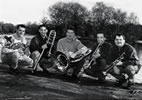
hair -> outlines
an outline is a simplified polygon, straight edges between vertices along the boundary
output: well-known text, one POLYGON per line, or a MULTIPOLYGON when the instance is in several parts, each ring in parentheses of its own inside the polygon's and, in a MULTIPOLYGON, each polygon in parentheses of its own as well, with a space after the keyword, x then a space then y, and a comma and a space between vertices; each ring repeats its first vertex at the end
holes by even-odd
POLYGON ((47 28, 45 24, 41 24, 43 25, 39 25, 38 28, 39 29, 42 27, 46 27, 47 28))
POLYGON ((117 33, 119 34, 115 34, 114 38, 115 40, 116 36, 120 36, 118 37, 122 36, 125 41, 125 36, 123 34, 117 33))
POLYGON ((26 27, 24 24, 18 24, 16 27, 16 29, 19 29, 19 27, 27 28, 26 27))
POLYGON ((105 38, 106 36, 104 33, 100 32, 95 35, 102 34, 104 35, 105 38))

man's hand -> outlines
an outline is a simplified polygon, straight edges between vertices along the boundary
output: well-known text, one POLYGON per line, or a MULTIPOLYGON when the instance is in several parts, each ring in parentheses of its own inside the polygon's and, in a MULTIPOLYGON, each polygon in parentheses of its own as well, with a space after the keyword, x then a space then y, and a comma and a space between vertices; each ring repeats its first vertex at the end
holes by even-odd
POLYGON ((68 51, 68 56, 72 58, 75 58, 76 54, 77 53, 69 52, 68 51))
POLYGON ((20 54, 24 54, 23 50, 21 49, 17 49, 19 53, 20 54))
POLYGON ((42 45, 42 49, 46 49, 47 48, 47 44, 43 44, 45 45, 42 45))
POLYGON ((100 53, 97 53, 93 54, 94 57, 97 58, 101 56, 100 53))
POLYGON ((119 75, 120 73, 120 69, 116 66, 114 66, 113 69, 115 74, 119 75))
POLYGON ((123 65, 123 63, 124 62, 120 61, 115 65, 118 66, 123 65))

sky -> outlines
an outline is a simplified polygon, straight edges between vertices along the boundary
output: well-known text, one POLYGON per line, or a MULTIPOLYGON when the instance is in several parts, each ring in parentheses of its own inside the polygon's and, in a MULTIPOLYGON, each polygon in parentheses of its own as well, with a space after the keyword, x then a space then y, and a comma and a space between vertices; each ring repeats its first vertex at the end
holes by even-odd
POLYGON ((2 21, 6 23, 11 23, 16 25, 17 24, 26 24, 28 22, 35 22, 40 23, 41 19, 46 16, 48 15, 48 8, 54 4, 60 1, 65 2, 78 2, 84 6, 89 10, 94 6, 96 2, 101 1, 105 3, 106 5, 121 9, 122 11, 126 11, 129 15, 130 12, 134 12, 135 14, 139 19, 140 24, 142 24, 142 9, 141 0, 0 0, 0 22, 2 21))

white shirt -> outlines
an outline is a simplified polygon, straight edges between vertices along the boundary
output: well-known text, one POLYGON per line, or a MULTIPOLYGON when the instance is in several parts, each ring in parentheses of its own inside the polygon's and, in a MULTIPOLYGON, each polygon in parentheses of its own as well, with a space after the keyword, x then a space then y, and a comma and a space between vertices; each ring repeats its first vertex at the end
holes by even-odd
POLYGON ((19 42, 24 44, 28 43, 27 42, 24 36, 18 37, 16 33, 12 35, 13 43, 19 43, 19 42))

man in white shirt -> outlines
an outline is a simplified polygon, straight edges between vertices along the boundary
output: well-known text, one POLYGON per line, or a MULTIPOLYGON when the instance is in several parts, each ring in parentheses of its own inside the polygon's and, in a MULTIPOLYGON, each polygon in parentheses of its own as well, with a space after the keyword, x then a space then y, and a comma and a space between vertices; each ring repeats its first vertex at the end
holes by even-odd
MULTIPOLYGON (((88 48, 84 45, 82 44, 80 40, 77 39, 75 34, 74 30, 70 29, 68 29, 66 33, 66 37, 63 38, 58 41, 57 46, 57 51, 64 53, 67 57, 68 58, 74 58, 78 55, 83 54, 86 52, 87 52, 88 48)), ((81 62, 80 61, 76 62, 69 65, 74 69, 72 75, 75 79, 76 78, 78 74, 79 73, 82 66, 81 67, 81 62)))
POLYGON ((25 25, 21 24, 19 24, 18 26, 17 24, 17 29, 15 34, 12 35, 12 40, 11 38, 12 43, 11 44, 7 46, 6 43, 8 42, 5 38, 5 43, 4 43, 2 48, 1 55, 2 63, 8 64, 10 67, 10 72, 18 74, 19 72, 17 68, 18 68, 18 65, 27 66, 31 66, 33 65, 33 61, 30 57, 26 55, 24 51, 26 47, 25 46, 27 42, 24 36, 26 28, 25 25))

